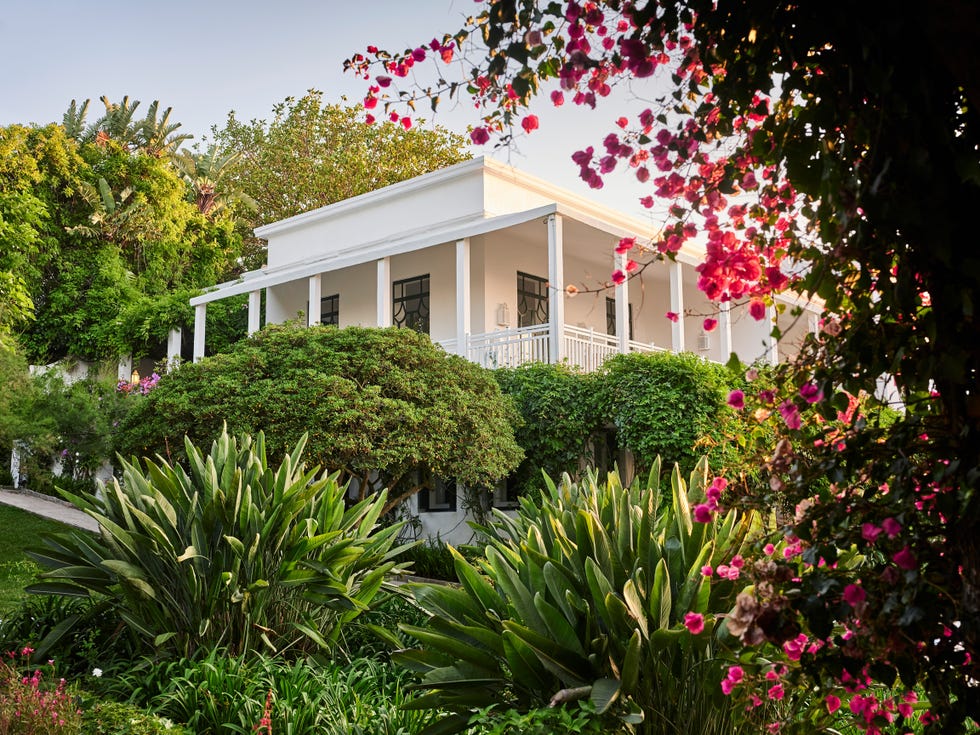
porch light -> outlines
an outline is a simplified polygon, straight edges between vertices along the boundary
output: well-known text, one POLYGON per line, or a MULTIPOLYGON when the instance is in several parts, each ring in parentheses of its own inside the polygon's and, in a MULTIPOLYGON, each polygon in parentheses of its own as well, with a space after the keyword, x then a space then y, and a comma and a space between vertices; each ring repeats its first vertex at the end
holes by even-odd
POLYGON ((497 326, 510 327, 510 314, 508 304, 504 302, 499 304, 496 311, 497 322, 497 326))
POLYGON ((710 350, 710 337, 708 333, 702 331, 698 338, 698 350, 702 352, 706 352, 710 350))

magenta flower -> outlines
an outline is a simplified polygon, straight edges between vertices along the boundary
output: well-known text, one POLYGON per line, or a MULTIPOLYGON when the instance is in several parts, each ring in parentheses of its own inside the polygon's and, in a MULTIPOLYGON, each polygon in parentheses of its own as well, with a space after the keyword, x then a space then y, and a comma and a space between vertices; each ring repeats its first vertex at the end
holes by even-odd
POLYGON ((703 324, 703 328, 706 332, 710 332, 714 330, 717 326, 718 322, 715 318, 704 318, 703 324))
POLYGON ((778 409, 784 420, 788 428, 792 430, 797 430, 801 428, 802 423, 798 408, 792 400, 787 399, 779 405, 778 409))
POLYGON ((701 613, 685 613, 684 624, 692 635, 699 635, 704 629, 704 619, 701 613))
POLYGON ((841 704, 841 700, 836 695, 830 694, 825 699, 826 706, 829 713, 832 714, 836 712, 840 708, 841 704))
POLYGON ((749 304, 749 312, 753 319, 760 321, 765 318, 766 308, 765 302, 761 299, 757 298, 753 298, 749 304))
POLYGON ((881 533, 883 529, 871 523, 864 523, 862 526, 862 538, 872 544, 873 544, 881 533))
POLYGON ((710 523, 712 520, 712 513, 710 507, 706 504, 699 504, 694 509, 694 520, 699 523, 710 523))
POLYGON ((809 403, 816 403, 823 400, 823 393, 815 383, 809 382, 800 387, 799 392, 800 396, 805 399, 809 403))
POLYGON ((916 569, 918 563, 915 556, 906 545, 904 548, 895 554, 892 558, 896 565, 905 570, 912 570, 916 569))
POLYGON ((679 319, 679 315, 674 312, 667 312, 665 315, 668 320, 674 323, 677 323, 679 319))
POLYGON ((526 133, 530 133, 534 130, 538 129, 539 125, 539 120, 537 116, 533 114, 530 114, 523 118, 521 123, 522 127, 526 133))
POLYGON ((735 409, 740 410, 744 408, 745 404, 743 391, 737 389, 730 392, 727 402, 729 406, 735 409))
POLYGON ((477 145, 483 145, 489 141, 489 133, 485 127, 477 127, 469 134, 472 142, 477 145))
POLYGON ((866 600, 866 592, 861 586, 854 584, 849 584, 844 589, 843 594, 843 598, 850 606, 855 608, 866 600))
POLYGON ((895 538, 901 531, 903 525, 895 519, 891 517, 882 520, 881 529, 887 534, 889 538, 895 538))

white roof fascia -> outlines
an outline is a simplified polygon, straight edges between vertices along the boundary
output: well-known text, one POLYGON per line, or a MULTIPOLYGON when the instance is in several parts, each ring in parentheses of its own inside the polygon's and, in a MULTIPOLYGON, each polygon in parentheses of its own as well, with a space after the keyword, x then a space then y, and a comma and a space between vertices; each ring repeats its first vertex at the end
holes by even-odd
POLYGON ((190 299, 190 304, 194 306, 207 303, 323 273, 433 246, 504 229, 556 213, 558 206, 551 204, 522 212, 489 218, 479 218, 451 227, 429 232, 419 236, 361 244, 316 260, 290 265, 267 271, 263 274, 217 285, 212 290, 190 299))
POLYGON ((401 196, 411 192, 419 191, 436 186, 471 173, 483 167, 485 161, 481 156, 369 192, 259 227, 254 230, 256 237, 266 239, 273 236, 354 210, 373 206, 380 201, 401 196))

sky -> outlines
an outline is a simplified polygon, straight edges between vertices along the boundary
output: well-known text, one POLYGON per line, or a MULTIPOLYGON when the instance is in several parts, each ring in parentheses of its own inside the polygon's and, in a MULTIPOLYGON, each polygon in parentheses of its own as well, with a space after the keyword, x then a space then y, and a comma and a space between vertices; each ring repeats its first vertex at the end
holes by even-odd
MULTIPOLYGON (((142 102, 138 114, 154 100, 172 108, 171 119, 198 140, 214 125, 223 125, 232 109, 239 120, 271 119, 273 105, 289 96, 302 96, 310 87, 323 91, 325 102, 358 102, 365 94, 364 82, 343 71, 343 60, 370 44, 399 51, 461 28, 465 16, 480 7, 471 0, 278 0, 170 0, 164 4, 143 0, 106 0, 96 3, 73 0, 1 0, 0 21, 0 125, 59 122, 72 99, 90 99, 89 120, 94 121, 102 112, 101 95, 116 103, 126 95, 142 102)), ((591 190, 579 180, 570 153, 590 145, 598 147, 628 103, 624 98, 591 112, 567 105, 555 111, 545 99, 531 109, 541 117, 541 128, 509 149, 494 151, 488 146, 472 148, 473 155, 486 154, 578 193, 639 217, 645 213, 636 200, 645 193, 625 176, 611 181, 600 191, 591 190)), ((471 105, 442 106, 434 121, 461 133, 479 120, 471 105)))

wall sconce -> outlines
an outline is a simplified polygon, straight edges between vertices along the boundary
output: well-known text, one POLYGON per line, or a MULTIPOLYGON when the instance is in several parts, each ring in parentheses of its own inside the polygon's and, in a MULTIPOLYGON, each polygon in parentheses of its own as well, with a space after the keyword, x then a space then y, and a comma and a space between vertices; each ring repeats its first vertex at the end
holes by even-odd
POLYGON ((497 326, 510 327, 510 312, 507 303, 500 303, 496 309, 497 326))
POLYGON ((702 352, 706 352, 710 350, 710 337, 708 333, 702 331, 698 338, 698 350, 702 352))

